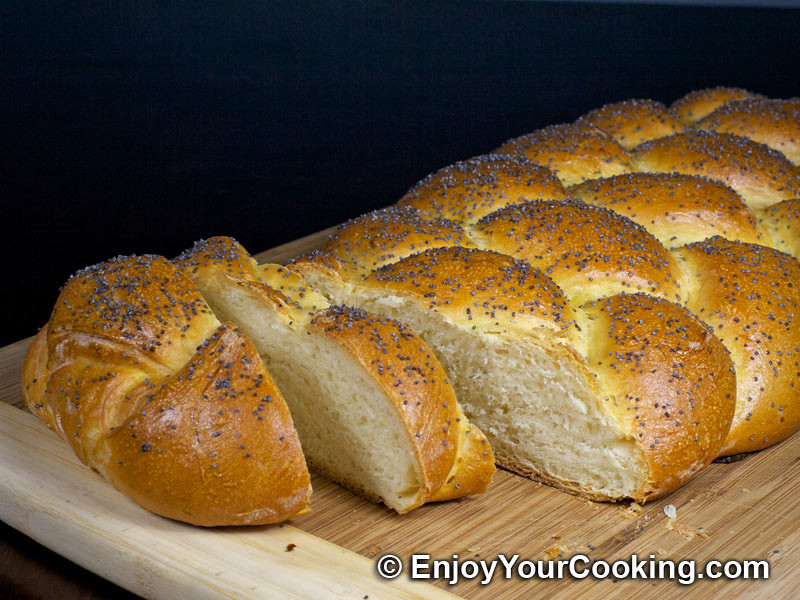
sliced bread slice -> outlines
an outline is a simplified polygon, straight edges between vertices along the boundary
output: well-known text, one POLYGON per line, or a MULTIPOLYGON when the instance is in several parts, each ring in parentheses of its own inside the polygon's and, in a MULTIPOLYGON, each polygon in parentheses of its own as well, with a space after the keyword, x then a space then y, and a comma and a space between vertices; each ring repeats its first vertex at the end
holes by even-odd
POLYGON ((174 261, 200 290, 218 316, 236 323, 252 340, 286 400, 299 435, 305 456, 312 468, 369 499, 382 502, 402 514, 427 502, 451 499, 485 491, 495 470, 492 451, 482 432, 465 418, 442 366, 424 341, 397 321, 349 307, 329 305, 325 298, 309 289, 301 277, 279 265, 258 265, 233 239, 219 237, 200 242, 174 261))

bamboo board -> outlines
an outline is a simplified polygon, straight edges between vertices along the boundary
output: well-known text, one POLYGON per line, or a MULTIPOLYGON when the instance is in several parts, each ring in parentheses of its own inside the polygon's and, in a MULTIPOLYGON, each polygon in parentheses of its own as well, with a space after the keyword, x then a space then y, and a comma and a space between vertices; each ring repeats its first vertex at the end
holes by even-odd
MULTIPOLYGON (((800 584, 800 435, 736 463, 712 465, 681 489, 637 511, 627 505, 588 502, 501 470, 486 495, 423 507, 403 517, 366 502, 322 478, 313 476, 312 512, 282 526, 204 530, 162 519, 139 508, 79 463, 57 437, 23 409, 18 373, 30 339, 0 349, 0 400, 14 408, 0 405, 0 518, 59 553, 134 592, 149 598, 185 597, 430 598, 459 596, 472 599, 637 597, 642 599, 691 598, 788 598, 800 584), (389 583, 375 575, 375 560, 387 553, 399 555, 407 566, 410 553, 428 553, 432 559, 491 560, 500 555, 520 554, 520 561, 585 555, 591 559, 628 559, 632 557, 696 561, 766 559, 770 565, 769 580, 698 580, 689 587, 672 581, 593 579, 548 580, 494 577, 486 586, 477 578, 449 585, 445 579, 410 581, 406 574, 389 583), (668 520, 663 507, 673 504, 678 519, 668 520)), ((327 230, 256 256, 261 262, 280 262, 322 243, 327 230)))

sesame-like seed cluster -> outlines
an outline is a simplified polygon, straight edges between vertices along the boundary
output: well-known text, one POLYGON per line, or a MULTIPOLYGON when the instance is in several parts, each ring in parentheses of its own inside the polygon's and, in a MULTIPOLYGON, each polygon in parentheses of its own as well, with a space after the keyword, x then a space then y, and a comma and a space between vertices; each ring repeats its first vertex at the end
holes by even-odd
POLYGON ((695 130, 649 141, 635 148, 632 152, 637 170, 659 172, 674 172, 703 176, 720 181, 737 191, 751 208, 761 208, 783 200, 800 197, 800 175, 794 165, 781 153, 748 138, 727 133, 719 133, 702 130, 695 130))
POLYGON ((652 234, 643 227, 606 209, 571 200, 563 202, 534 202, 505 208, 483 218, 475 227, 485 246, 528 261, 552 278, 572 297, 583 301, 625 291, 643 291, 677 300, 679 285, 675 278, 668 253, 652 234))
POLYGON ((54 308, 49 325, 51 335, 64 336, 78 332, 104 338, 109 338, 128 345, 154 361, 167 361, 171 351, 170 346, 191 347, 203 339, 205 325, 217 323, 207 304, 188 279, 179 274, 163 257, 149 255, 130 257, 120 256, 105 262, 83 269, 72 276, 64 288, 54 308))
POLYGON ((589 181, 569 188, 570 194, 581 201, 609 209, 638 223, 656 236, 661 243, 670 248, 718 235, 731 239, 755 243, 760 242, 762 237, 753 213, 735 191, 719 182, 704 177, 674 173, 633 173, 589 181))
POLYGON ((179 255, 173 262, 193 277, 214 279, 223 270, 229 279, 238 281, 272 302, 274 308, 298 324, 306 323, 317 311, 327 307, 329 303, 323 296, 308 288, 301 277, 287 268, 280 265, 268 265, 260 266, 235 239, 227 237, 215 237, 196 242, 192 248, 179 255))
POLYGON ((471 224, 487 214, 504 206, 535 200, 564 200, 567 196, 561 181, 548 169, 534 163, 521 155, 487 154, 454 164, 428 176, 416 185, 398 202, 398 206, 412 206, 432 217, 443 217, 466 225, 471 224))
POLYGON ((686 125, 692 125, 718 108, 731 101, 748 98, 763 98, 765 97, 742 88, 718 86, 690 92, 674 102, 670 107, 686 125))
POLYGON ((771 247, 790 254, 796 258, 800 259, 800 198, 789 200, 771 206, 758 212, 758 223, 768 232, 772 239, 771 247))
POLYGON ((629 157, 619 143, 598 128, 585 124, 563 124, 550 126, 528 134, 509 140, 493 152, 500 154, 522 154, 532 161, 548 168, 566 185, 578 183, 584 180, 615 175, 633 171, 629 157))
POLYGON ((369 270, 377 268, 384 264, 396 261, 403 257, 429 248, 453 246, 470 246, 471 244, 462 227, 455 222, 440 218, 428 219, 416 209, 410 206, 392 207, 372 212, 352 220, 340 227, 329 239, 325 249, 336 257, 369 270))
POLYGON ((781 100, 761 98, 748 98, 727 103, 702 119, 696 124, 696 128, 723 133, 729 133, 747 137, 781 152, 796 165, 800 164, 800 99, 781 100))
POLYGON ((633 99, 605 105, 586 114, 577 121, 600 128, 616 140, 624 148, 628 150, 648 140, 670 135, 684 131, 685 127, 673 112, 661 103, 646 99, 633 99))
POLYGON ((708 328, 692 315, 675 304, 644 294, 622 294, 594 304, 587 310, 603 324, 601 330, 606 332, 606 338, 598 340, 590 347, 589 363, 600 376, 613 400, 607 408, 629 427, 628 431, 645 447, 654 470, 671 470, 688 468, 701 455, 707 462, 716 457, 707 453, 710 448, 718 448, 733 413, 733 404, 728 400, 735 389, 734 376, 723 345, 710 335, 708 328), (685 451, 687 446, 694 449, 690 452, 685 451))
MULTIPOLYGON (((259 361, 254 358, 255 350, 240 331, 223 325, 206 340, 183 370, 157 384, 146 380, 141 409, 122 425, 125 432, 143 452, 155 452, 167 463, 175 460, 175 454, 188 450, 183 446, 188 438, 204 450, 194 458, 198 468, 206 471, 213 470, 216 477, 226 476, 226 470, 238 470, 240 461, 252 459, 260 463, 269 463, 275 459, 275 449, 297 441, 279 392, 259 361), (187 419, 183 413, 192 411, 194 419, 187 419)), ((120 467, 133 467, 122 461, 120 467)))
MULTIPOLYGON (((739 410, 732 431, 748 424, 772 431, 775 437, 785 437, 800 425, 800 410, 795 399, 800 391, 800 329, 797 322, 800 309, 800 265, 796 259, 784 253, 757 245, 730 241, 715 237, 681 249, 691 273, 705 281, 697 292, 688 298, 687 306, 708 324, 730 350, 737 374, 739 410)), ((763 438, 740 442, 731 449, 735 452, 746 452, 762 447, 763 438)))
POLYGON ((376 270, 364 283, 376 285, 386 289, 398 289, 414 295, 429 308, 443 312, 461 320, 470 328, 484 327, 530 331, 537 328, 545 328, 558 332, 565 332, 579 328, 561 289, 548 277, 528 263, 497 252, 465 248, 452 247, 427 250, 376 270))

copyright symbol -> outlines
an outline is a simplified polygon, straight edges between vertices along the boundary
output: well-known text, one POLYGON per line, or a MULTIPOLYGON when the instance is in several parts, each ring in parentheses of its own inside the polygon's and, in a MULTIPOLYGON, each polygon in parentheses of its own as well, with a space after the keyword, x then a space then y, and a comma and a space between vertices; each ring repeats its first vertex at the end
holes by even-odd
POLYGON ((392 579, 396 578, 401 574, 403 567, 401 559, 394 555, 388 554, 379 558, 376 565, 376 569, 379 576, 386 579, 392 579))

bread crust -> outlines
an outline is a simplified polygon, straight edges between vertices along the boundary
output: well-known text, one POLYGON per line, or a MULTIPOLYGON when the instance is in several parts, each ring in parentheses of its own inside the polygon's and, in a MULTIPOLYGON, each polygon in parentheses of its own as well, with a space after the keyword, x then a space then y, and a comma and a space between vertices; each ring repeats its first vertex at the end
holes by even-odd
POLYGON ((428 248, 459 246, 471 247, 472 243, 466 235, 463 227, 455 222, 440 218, 430 218, 412 206, 392 207, 371 212, 349 221, 337 229, 330 237, 326 246, 327 252, 349 264, 349 269, 355 269, 365 274, 383 265, 428 248))
POLYGON ((731 429, 721 450, 723 456, 763 449, 786 438, 800 428, 800 374, 797 363, 800 352, 800 324, 796 321, 800 311, 800 261, 786 254, 761 246, 726 240, 716 237, 678 249, 674 252, 685 262, 689 275, 698 281, 686 298, 686 305, 709 325, 731 353, 737 376, 737 406, 731 429))
POLYGON ((586 301, 626 291, 632 293, 642 291, 675 300, 679 295, 674 270, 669 254, 650 232, 632 221, 603 208, 574 201, 560 202, 537 202, 507 207, 484 217, 474 228, 474 237, 481 245, 527 261, 532 265, 540 268, 564 290, 573 304, 579 305, 586 301))
POLYGON ((800 198, 788 200, 757 211, 757 218, 760 226, 771 237, 773 242, 770 246, 776 249, 790 254, 796 258, 800 259, 800 198))
POLYGON ((409 190, 396 205, 401 206, 412 206, 432 217, 442 217, 465 225, 472 224, 487 214, 508 205, 537 200, 566 200, 567 193, 560 181, 549 169, 531 162, 521 155, 512 156, 489 154, 468 159, 446 167, 426 177, 409 190))
POLYGON ((466 329, 514 332, 529 335, 536 332, 539 336, 574 339, 579 337, 578 325, 572 309, 559 286, 539 269, 531 267, 528 263, 497 252, 456 247, 427 250, 376 270, 359 284, 364 287, 401 291, 416 298, 429 308, 447 314, 449 319, 466 329))
POLYGON ((632 99, 624 101, 607 104, 580 117, 576 122, 598 127, 612 137, 626 150, 630 150, 644 142, 653 139, 683 132, 686 127, 675 114, 660 102, 648 99, 632 99))
POLYGON ((492 153, 497 154, 521 154, 527 157, 530 161, 548 168, 567 186, 575 184, 585 180, 631 172, 633 168, 630 158, 620 144, 599 128, 581 123, 553 125, 507 141, 492 153))
POLYGON ((648 464, 648 477, 632 498, 641 502, 653 499, 676 489, 720 454, 734 414, 736 385, 732 364, 726 348, 704 323, 679 305, 645 294, 620 294, 583 308, 592 316, 596 333, 589 347, 588 366, 597 376, 604 394, 605 409, 614 415, 622 430, 636 441, 648 464))
POLYGON ((613 177, 587 181, 569 188, 569 193, 578 200, 605 208, 630 219, 647 229, 667 248, 672 248, 708 238, 716 235, 745 242, 772 245, 771 237, 759 229, 754 214, 735 191, 719 182, 702 177, 675 173, 632 173, 613 177))
POLYGON ((692 91, 671 104, 670 109, 675 112, 684 124, 691 126, 721 106, 735 100, 750 98, 765 98, 763 96, 742 88, 720 86, 692 91))
POLYGON ((288 409, 250 342, 230 325, 219 323, 193 285, 164 258, 152 256, 120 257, 80 271, 63 288, 46 329, 38 335, 27 356, 23 372, 25 403, 69 444, 84 463, 100 472, 118 489, 149 510, 163 516, 204 526, 275 523, 306 512, 311 488, 308 474, 288 409))
POLYGON ((794 165, 800 165, 800 99, 783 100, 760 98, 750 98, 730 102, 720 107, 696 123, 696 128, 723 133, 729 133, 747 137, 755 141, 766 145, 786 156, 794 165))
POLYGON ((800 175, 794 165, 782 154, 748 138, 728 133, 719 133, 702 130, 695 130, 645 142, 631 151, 636 171, 675 172, 691 175, 698 175, 722 182, 739 193, 751 209, 759 209, 789 199, 800 197, 800 175))

